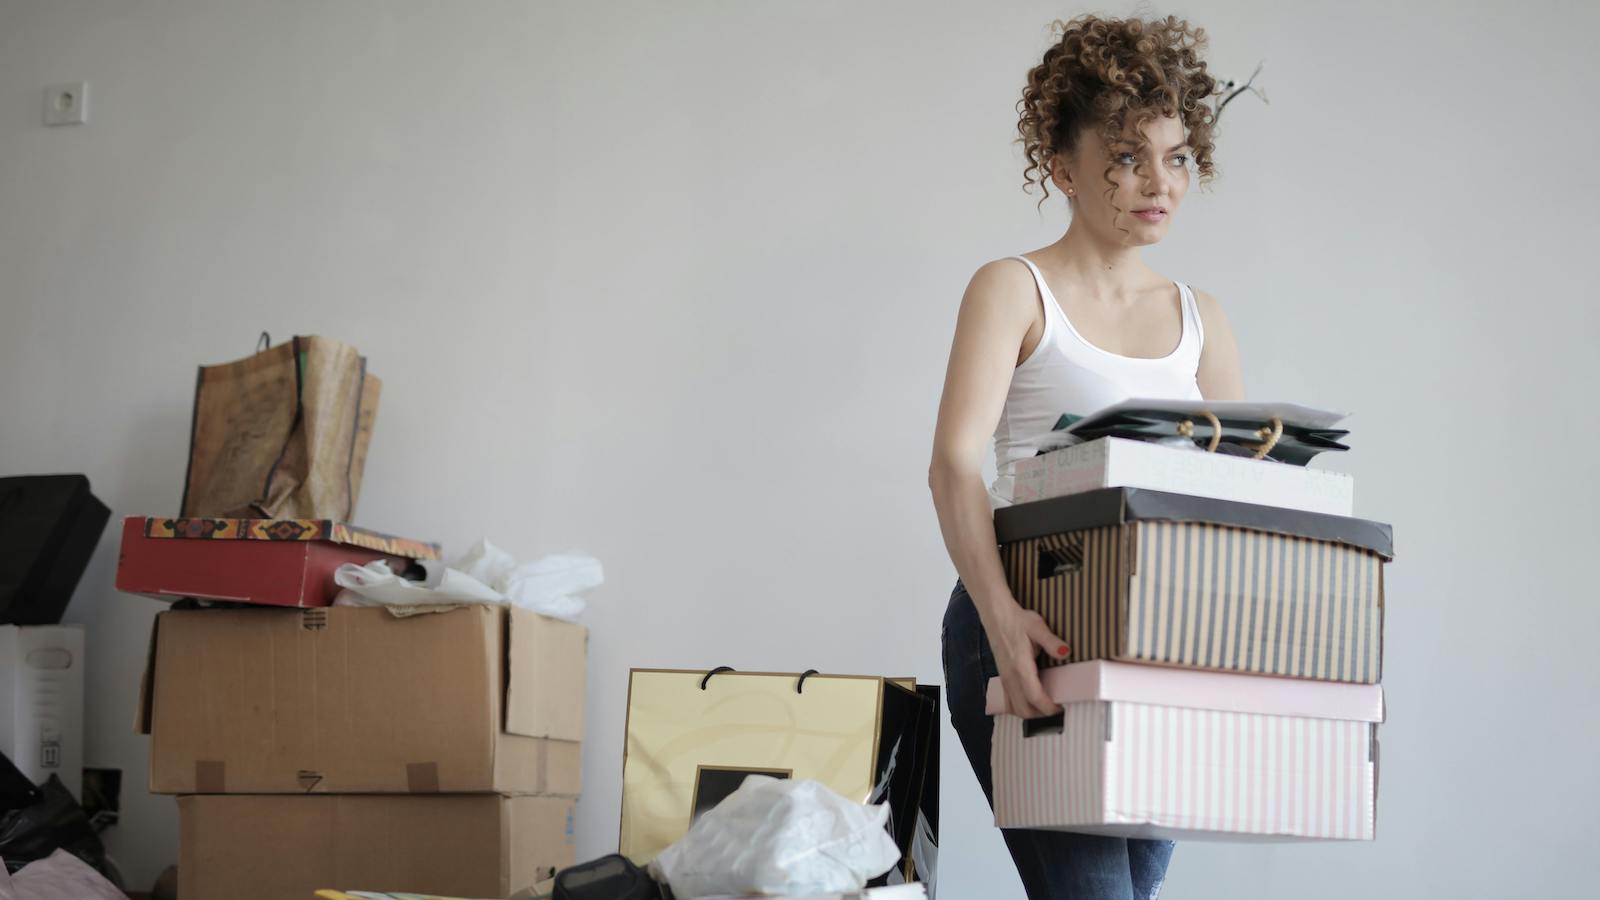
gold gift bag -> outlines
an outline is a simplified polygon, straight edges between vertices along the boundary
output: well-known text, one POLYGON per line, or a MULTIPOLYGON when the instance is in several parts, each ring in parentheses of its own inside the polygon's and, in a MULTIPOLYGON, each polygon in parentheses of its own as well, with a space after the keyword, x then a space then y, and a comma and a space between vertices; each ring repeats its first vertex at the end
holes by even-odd
POLYGON ((713 670, 634 669, 630 674, 619 851, 642 866, 685 834, 694 819, 734 791, 749 773, 816 780, 857 803, 890 802, 890 830, 907 858, 893 880, 931 880, 932 872, 912 864, 919 831, 925 846, 930 839, 927 810, 918 808, 937 794, 925 784, 937 781, 937 701, 911 679, 808 673, 743 673, 724 668, 713 670))
POLYGON ((180 515, 187 518, 325 519, 350 522, 360 491, 365 459, 381 391, 381 381, 367 371, 365 358, 349 345, 328 337, 299 337, 232 363, 200 367, 196 388, 189 463, 180 515))

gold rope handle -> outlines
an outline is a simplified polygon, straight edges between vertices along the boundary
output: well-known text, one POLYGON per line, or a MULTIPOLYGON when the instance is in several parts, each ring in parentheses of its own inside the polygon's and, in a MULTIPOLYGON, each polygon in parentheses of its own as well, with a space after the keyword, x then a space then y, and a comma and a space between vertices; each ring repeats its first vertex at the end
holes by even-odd
MULTIPOLYGON (((1211 438, 1206 448, 1206 452, 1215 452, 1220 443, 1222 429, 1219 419, 1209 411, 1202 411, 1202 415, 1208 420, 1212 430, 1211 438)), ((1194 423, 1189 419, 1183 419, 1178 424, 1178 434, 1182 437, 1193 439, 1194 434, 1194 423)))
POLYGON ((1282 420, 1275 416, 1270 419, 1271 425, 1270 429, 1264 426, 1257 431, 1257 435, 1263 439, 1263 443, 1253 446, 1256 451, 1254 458, 1258 460, 1265 458, 1275 446, 1282 436, 1283 430, 1282 420))

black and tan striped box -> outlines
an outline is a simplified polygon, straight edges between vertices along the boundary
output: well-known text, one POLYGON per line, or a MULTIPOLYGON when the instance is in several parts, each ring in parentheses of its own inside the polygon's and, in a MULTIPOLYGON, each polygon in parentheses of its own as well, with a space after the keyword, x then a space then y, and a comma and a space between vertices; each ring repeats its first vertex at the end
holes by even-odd
POLYGON ((1023 607, 1037 611, 1072 647, 1069 662, 1106 659, 1361 683, 1380 682, 1383 608, 1383 564, 1393 557, 1391 526, 1364 520, 1131 488, 1113 488, 1002 508, 996 512, 995 525, 1010 588, 1023 607))

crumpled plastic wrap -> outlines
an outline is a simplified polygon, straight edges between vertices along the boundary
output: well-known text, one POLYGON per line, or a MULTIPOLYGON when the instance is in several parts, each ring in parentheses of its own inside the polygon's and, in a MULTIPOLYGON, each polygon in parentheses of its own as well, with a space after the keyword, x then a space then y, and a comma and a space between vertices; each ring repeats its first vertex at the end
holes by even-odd
POLYGON ((512 604, 551 617, 573 620, 583 612, 586 602, 577 594, 603 583, 603 570, 598 560, 578 554, 551 555, 529 563, 518 563, 514 556, 482 539, 463 556, 448 563, 435 560, 417 561, 427 575, 421 582, 402 578, 380 560, 363 566, 350 563, 342 565, 335 572, 334 580, 343 590, 335 600, 335 606, 385 606, 398 615, 439 611, 467 604, 512 604))
POLYGON ((7 875, 5 867, 0 864, 0 900, 127 900, 126 895, 90 866, 67 851, 58 849, 48 857, 28 864, 13 875, 7 875))
POLYGON ((888 804, 873 806, 852 802, 818 781, 781 779, 750 774, 736 791, 696 820, 684 837, 660 853, 651 864, 652 876, 667 883, 679 900, 720 895, 766 894, 789 895, 825 894, 860 890, 868 880, 892 868, 902 857, 887 829, 888 804))

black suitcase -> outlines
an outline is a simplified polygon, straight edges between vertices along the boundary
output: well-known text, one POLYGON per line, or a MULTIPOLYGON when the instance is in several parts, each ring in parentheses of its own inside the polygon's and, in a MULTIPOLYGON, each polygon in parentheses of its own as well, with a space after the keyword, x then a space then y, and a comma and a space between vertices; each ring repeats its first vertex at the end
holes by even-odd
POLYGON ((88 478, 82 475, 0 477, 0 624, 45 625, 58 623, 97 545, 109 517, 109 509, 90 493, 88 478))

